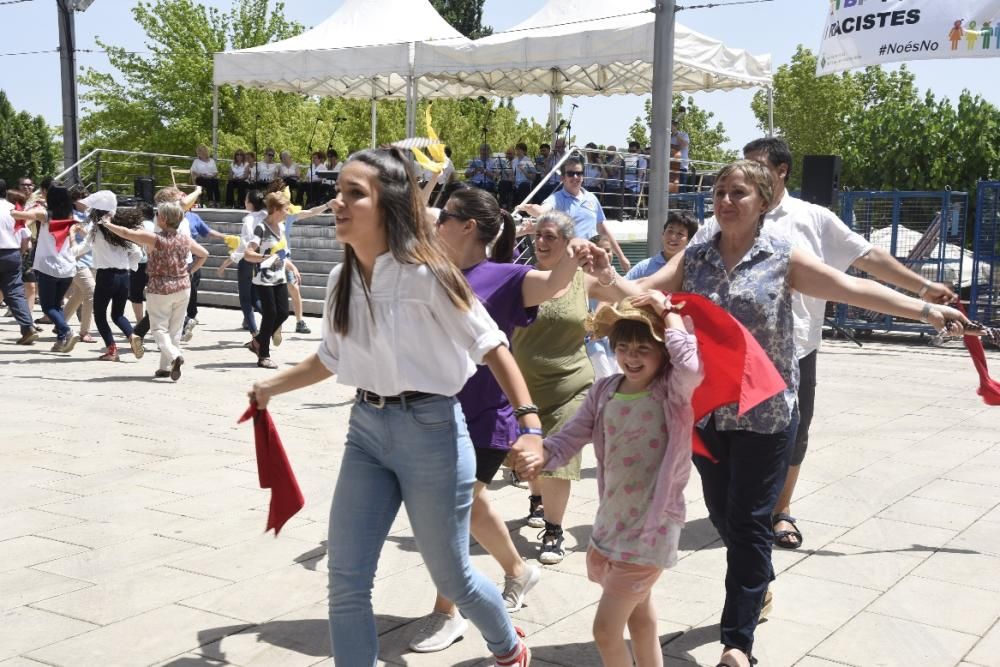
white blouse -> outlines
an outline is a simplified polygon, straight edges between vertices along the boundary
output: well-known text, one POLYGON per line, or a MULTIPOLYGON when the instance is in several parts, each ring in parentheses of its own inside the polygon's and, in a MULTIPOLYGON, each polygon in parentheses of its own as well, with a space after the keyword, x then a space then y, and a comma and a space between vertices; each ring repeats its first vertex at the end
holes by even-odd
POLYGON ((190 170, 194 176, 215 177, 218 175, 217 166, 215 160, 211 158, 204 160, 198 158, 193 161, 190 170))
MULTIPOLYGON (((397 395, 405 391, 419 391, 448 396, 456 395, 489 351, 507 343, 507 338, 477 299, 468 311, 462 312, 452 303, 444 288, 425 265, 402 265, 389 252, 376 258, 370 293, 373 322, 358 271, 352 277, 349 334, 345 337, 332 330, 332 310, 328 299, 324 310, 321 341, 317 356, 330 372, 336 374, 339 383, 364 389, 385 396, 397 395)), ((328 296, 334 291, 343 264, 331 270, 327 287, 328 296)))
POLYGON ((245 162, 240 164, 233 162, 230 166, 230 178, 234 180, 244 180, 248 178, 249 165, 245 162))
POLYGON ((49 231, 48 221, 40 223, 38 234, 35 257, 32 269, 56 278, 71 278, 76 275, 76 262, 72 234, 64 241, 61 249, 57 249, 54 237, 49 231))

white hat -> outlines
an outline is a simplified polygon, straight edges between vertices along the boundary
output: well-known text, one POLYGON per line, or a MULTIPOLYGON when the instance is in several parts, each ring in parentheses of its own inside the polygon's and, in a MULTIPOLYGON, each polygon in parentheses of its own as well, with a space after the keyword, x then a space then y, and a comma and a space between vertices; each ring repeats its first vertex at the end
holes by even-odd
POLYGON ((80 203, 88 208, 106 211, 112 214, 116 212, 117 206, 117 197, 114 192, 107 190, 100 190, 80 200, 80 203))

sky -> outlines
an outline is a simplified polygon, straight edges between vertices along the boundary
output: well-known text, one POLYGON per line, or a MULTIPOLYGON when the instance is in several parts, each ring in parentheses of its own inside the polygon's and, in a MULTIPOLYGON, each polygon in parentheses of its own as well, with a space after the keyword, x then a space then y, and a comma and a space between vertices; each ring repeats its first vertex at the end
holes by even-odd
MULTIPOLYGON (((772 56, 774 69, 789 61, 799 43, 817 52, 826 15, 826 0, 775 0, 754 4, 678 11, 678 22, 736 48, 772 56)), ((60 70, 57 52, 32 55, 0 56, 0 86, 7 94, 16 110, 43 115, 51 125, 61 124, 60 70)), ((1000 61, 993 59, 967 59, 955 61, 916 61, 909 65, 919 87, 954 100, 966 88, 1000 107, 1000 87, 986 85, 986 81, 995 81, 1000 61)), ((601 144, 622 143, 635 117, 642 114, 644 97, 638 96, 565 98, 563 110, 567 114, 572 103, 579 104, 574 117, 574 132, 579 143, 591 141, 601 144)), ((6 27, 0 53, 50 49, 58 46, 55 0, 25 0, 12 4, 0 4, 0 24, 6 27)), ((87 11, 76 16, 77 43, 80 48, 93 47, 95 35, 111 43, 138 51, 144 48, 144 35, 135 23, 129 10, 136 4, 133 0, 96 0, 87 11)), ((728 147, 737 149, 762 133, 750 108, 752 89, 694 94, 695 103, 712 112, 725 127, 729 137, 728 147)), ((485 0, 484 22, 497 30, 506 29, 529 17, 544 4, 544 0, 485 0)), ((286 15, 308 27, 321 22, 338 8, 342 0, 285 0, 286 15)), ((514 100, 519 111, 545 124, 549 100, 543 97, 524 97, 514 100)), ((107 71, 111 69, 105 55, 80 53, 79 64, 107 71)), ((229 9, 233 0, 207 0, 203 3, 229 9)), ((679 5, 703 5, 709 2, 680 0, 679 5)), ((608 2, 609 13, 615 3, 608 2)))

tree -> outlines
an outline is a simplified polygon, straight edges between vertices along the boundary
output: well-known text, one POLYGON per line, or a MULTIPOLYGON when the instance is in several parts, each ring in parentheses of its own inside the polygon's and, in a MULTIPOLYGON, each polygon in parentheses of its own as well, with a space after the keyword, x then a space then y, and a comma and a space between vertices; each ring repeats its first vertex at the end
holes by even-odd
MULTIPOLYGON (((937 99, 930 91, 922 95, 916 86, 913 75, 904 65, 894 72, 871 66, 861 71, 816 77, 816 56, 800 45, 790 63, 780 67, 774 77, 774 115, 776 132, 787 139, 796 158, 790 184, 793 189, 801 186, 801 156, 809 154, 836 154, 843 157, 841 185, 856 189, 938 190, 948 187, 972 192, 978 179, 996 176, 1000 157, 1000 109, 964 90, 956 107, 946 98, 937 99)), ((767 102, 765 93, 758 93, 751 104, 760 127, 766 128, 767 102)))
MULTIPOLYGON (((736 152, 722 148, 729 138, 721 122, 712 123, 714 113, 701 108, 697 105, 692 97, 688 97, 686 103, 680 94, 673 96, 674 119, 678 119, 677 110, 683 105, 687 111, 679 122, 679 129, 688 133, 690 139, 689 156, 690 160, 717 163, 732 162, 737 156, 736 152)), ((645 127, 652 127, 652 100, 648 98, 645 102, 645 127)))
POLYGON ((0 90, 0 178, 4 179, 9 186, 15 184, 20 176, 26 176, 38 180, 47 175, 54 175, 56 163, 56 153, 53 141, 53 131, 46 123, 42 116, 31 116, 26 112, 16 112, 4 91, 0 90))
POLYGON ((469 39, 476 39, 493 34, 492 26, 482 26, 483 8, 485 0, 431 0, 431 4, 446 21, 469 39))
POLYGON ((647 99, 647 119, 645 122, 641 117, 637 116, 629 129, 627 137, 629 142, 637 142, 643 148, 649 145, 650 141, 648 131, 650 125, 649 120, 649 114, 648 110, 650 105, 647 99))

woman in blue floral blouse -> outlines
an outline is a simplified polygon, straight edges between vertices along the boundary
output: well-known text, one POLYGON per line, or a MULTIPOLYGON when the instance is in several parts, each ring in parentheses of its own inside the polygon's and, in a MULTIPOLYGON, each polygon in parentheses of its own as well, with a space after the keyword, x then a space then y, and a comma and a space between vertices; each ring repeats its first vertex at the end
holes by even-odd
POLYGON ((872 281, 856 278, 831 268, 761 227, 773 195, 769 172, 756 162, 739 161, 722 168, 717 177, 714 192, 715 215, 721 230, 711 241, 690 246, 655 274, 635 284, 618 278, 608 266, 598 278, 606 295, 594 295, 609 302, 648 289, 702 293, 727 310, 754 335, 786 382, 787 390, 739 416, 736 404, 723 406, 698 425, 700 435, 717 462, 696 456, 709 515, 727 547, 726 599, 720 623, 723 649, 719 667, 747 667, 756 661, 751 657, 755 628, 770 599, 766 589, 775 576, 771 565, 772 529, 771 515, 787 471, 789 434, 795 431, 798 372, 794 351, 791 291, 929 323, 937 329, 960 335, 967 320, 958 310, 913 299, 872 281))

